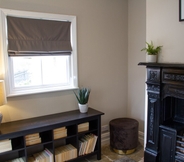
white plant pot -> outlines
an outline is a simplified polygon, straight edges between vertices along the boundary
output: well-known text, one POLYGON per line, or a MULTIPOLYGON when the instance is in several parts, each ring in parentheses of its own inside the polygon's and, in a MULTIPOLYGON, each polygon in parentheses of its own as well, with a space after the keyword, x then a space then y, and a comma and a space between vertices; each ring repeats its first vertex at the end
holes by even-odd
POLYGON ((147 55, 146 60, 148 61, 146 62, 156 63, 157 61, 157 55, 147 55))
POLYGON ((81 113, 86 113, 88 110, 88 104, 79 104, 78 102, 79 109, 81 113))

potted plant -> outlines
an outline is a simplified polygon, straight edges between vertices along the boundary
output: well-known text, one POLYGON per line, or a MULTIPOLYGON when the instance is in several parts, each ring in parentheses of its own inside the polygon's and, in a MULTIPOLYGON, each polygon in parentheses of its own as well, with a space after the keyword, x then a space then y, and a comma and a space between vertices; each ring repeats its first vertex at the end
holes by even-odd
POLYGON ((86 113, 88 110, 88 102, 90 93, 90 89, 86 88, 79 88, 77 92, 74 91, 74 93, 77 99, 79 107, 80 112, 82 113, 86 113))
POLYGON ((157 60, 157 56, 161 50, 162 46, 160 46, 154 47, 152 40, 150 44, 146 42, 147 46, 147 47, 144 48, 140 51, 146 51, 147 55, 148 53, 147 57, 147 61, 150 62, 156 62, 157 60))

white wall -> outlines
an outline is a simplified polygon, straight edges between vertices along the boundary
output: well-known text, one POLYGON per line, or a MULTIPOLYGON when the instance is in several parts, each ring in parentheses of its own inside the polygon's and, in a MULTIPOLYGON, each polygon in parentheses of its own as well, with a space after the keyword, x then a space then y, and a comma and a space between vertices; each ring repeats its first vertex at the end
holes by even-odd
POLYGON ((145 46, 146 36, 146 0, 128 0, 128 101, 127 112, 127 116, 130 117, 137 119, 139 122, 139 130, 143 132, 144 130, 145 103, 145 75, 146 71, 145 67, 139 66, 138 65, 139 62, 144 62, 146 57, 145 58, 145 53, 141 52, 140 50, 145 46))
MULTIPOLYGON (((161 0, 163 1, 158 0, 150 1, 151 0, 146 0, 146 41, 149 42, 153 41, 154 45, 159 46, 157 45, 162 45, 163 47, 161 52, 158 56, 158 62, 161 63, 184 63, 184 48, 183 44, 184 40, 183 34, 184 36, 184 22, 179 22, 179 0, 161 0)), ((147 110, 147 108, 146 107, 145 114, 147 110)), ((146 137, 145 139, 145 144, 146 142, 146 137)), ((145 126, 146 128, 146 123, 145 126)))
MULTIPOLYGON (((126 116, 127 104, 127 72, 128 34, 128 5, 127 0, 51 0, 0 0, 0 8, 4 8, 20 10, 53 13, 71 15, 77 15, 78 64, 79 68, 79 86, 87 86, 92 89, 89 102, 89 106, 106 113, 102 118, 102 124, 108 124, 111 119, 118 117, 126 116)), ((77 109, 77 103, 72 91, 66 91, 62 92, 57 92, 24 96, 8 98, 8 104, 0 108, 4 116, 3 121, 4 122, 12 121, 27 118, 61 112, 69 110, 77 109)), ((1 58, 0 69, 2 69, 2 53, 0 53, 1 58)), ((1 78, 2 80, 2 74, 0 74, 1 78)))
POLYGON ((155 44, 156 45, 163 45, 162 51, 160 55, 159 56, 159 62, 170 63, 184 63, 184 44, 183 46, 184 38, 184 22, 179 22, 179 0, 155 0, 153 1, 147 0, 146 23, 146 38, 150 43, 151 39, 155 44))
POLYGON ((145 95, 146 95, 145 90, 146 68, 143 66, 137 66, 138 62, 142 62, 146 61, 146 57, 145 53, 140 51, 144 47, 146 46, 145 41, 150 42, 152 40, 155 45, 162 45, 163 47, 161 52, 158 58, 158 62, 169 63, 184 63, 184 44, 183 46, 184 38, 184 22, 179 22, 179 0, 138 0, 140 1, 132 0, 128 0, 128 101, 127 116, 136 118, 139 122, 140 126, 140 130, 143 131, 144 126, 144 112, 146 116, 146 110, 144 109, 145 95))

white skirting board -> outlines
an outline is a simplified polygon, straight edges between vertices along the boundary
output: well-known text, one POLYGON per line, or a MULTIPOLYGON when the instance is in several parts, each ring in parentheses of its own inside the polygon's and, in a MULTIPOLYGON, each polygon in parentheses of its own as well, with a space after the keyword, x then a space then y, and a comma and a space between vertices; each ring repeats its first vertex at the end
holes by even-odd
MULTIPOLYGON (((101 128, 101 143, 102 145, 109 144, 110 144, 110 136, 109 129, 109 125, 103 125, 101 128)), ((138 136, 139 140, 139 142, 142 143, 140 144, 144 146, 144 133, 140 131, 138 132, 139 134, 139 138, 138 136)))

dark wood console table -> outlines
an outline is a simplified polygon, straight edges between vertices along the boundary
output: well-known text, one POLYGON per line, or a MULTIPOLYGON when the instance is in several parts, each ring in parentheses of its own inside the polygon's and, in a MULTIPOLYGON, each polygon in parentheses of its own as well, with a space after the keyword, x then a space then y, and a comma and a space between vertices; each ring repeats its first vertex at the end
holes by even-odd
POLYGON ((147 77, 146 81, 147 87, 148 102, 147 121, 147 132, 146 146, 144 154, 144 162, 177 162, 184 161, 184 140, 183 142, 184 136, 184 64, 157 63, 148 63, 142 62, 137 65, 146 66, 147 72, 147 77))
POLYGON ((0 124, 0 141, 2 140, 11 139, 12 146, 12 150, 0 153, 0 161, 2 162, 10 160, 21 157, 23 157, 25 162, 27 162, 27 158, 34 153, 41 151, 45 148, 49 149, 55 156, 55 149, 58 145, 67 144, 72 144, 79 152, 79 138, 84 135, 92 133, 98 136, 97 141, 94 152, 82 156, 76 155, 78 157, 69 161, 82 161, 80 160, 89 157, 87 156, 97 155, 97 159, 100 160, 101 158, 101 115, 105 114, 90 107, 87 113, 80 113, 79 110, 75 110, 56 114, 43 116, 39 117, 11 122, 5 123, 0 124), (31 134, 35 133, 39 133, 41 138, 41 143, 29 146, 26 146, 25 141, 25 136, 31 134), (60 127, 67 127, 67 136, 63 138, 57 139, 53 139, 53 130, 60 127), (78 125, 85 122, 89 122, 89 130, 82 132, 78 132, 78 125))

